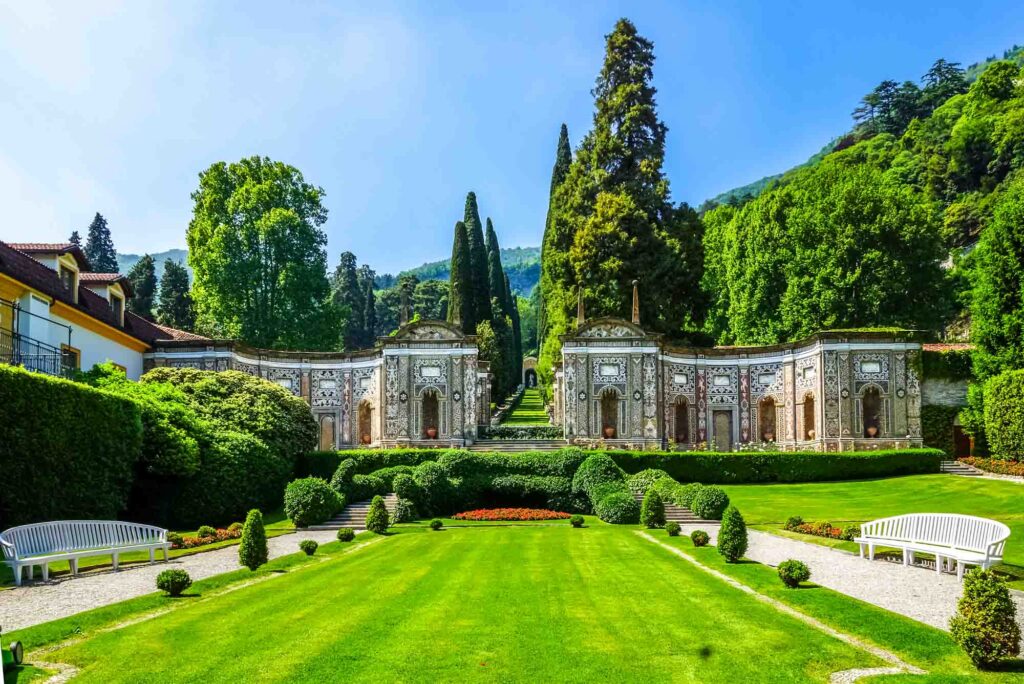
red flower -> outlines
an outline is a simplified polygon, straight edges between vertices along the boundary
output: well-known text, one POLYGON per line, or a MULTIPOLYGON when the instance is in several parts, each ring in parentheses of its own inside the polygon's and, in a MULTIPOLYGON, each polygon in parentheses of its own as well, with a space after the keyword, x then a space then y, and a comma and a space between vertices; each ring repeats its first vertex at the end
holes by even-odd
POLYGON ((518 508, 498 508, 496 509, 481 509, 459 513, 453 516, 453 519, 477 521, 521 521, 567 519, 572 516, 568 513, 542 509, 518 508))

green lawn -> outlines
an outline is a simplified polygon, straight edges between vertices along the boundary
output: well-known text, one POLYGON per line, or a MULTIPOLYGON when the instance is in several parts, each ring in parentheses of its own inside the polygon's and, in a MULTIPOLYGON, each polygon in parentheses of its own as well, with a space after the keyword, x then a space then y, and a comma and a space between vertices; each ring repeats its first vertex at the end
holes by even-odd
MULTIPOLYGON (((1002 570, 1017 578, 1012 584, 1015 588, 1024 588, 1024 485, 1011 481, 961 477, 942 474, 931 474, 863 481, 789 484, 725 485, 725 489, 748 523, 770 531, 777 531, 789 516, 798 515, 809 521, 828 521, 836 525, 853 522, 859 523, 893 515, 920 512, 962 513, 1000 520, 1011 528, 1011 536, 1007 542, 1002 570)), ((806 535, 797 535, 801 540, 854 550, 858 547, 850 542, 839 543, 806 535)))
MULTIPOLYGON (((102 619, 85 620, 84 637, 45 654, 45 661, 71 663, 82 671, 77 681, 308 681, 826 681, 832 671, 881 665, 877 657, 829 636, 712 577, 637 535, 633 529, 596 524, 581 530, 568 527, 479 527, 430 532, 410 527, 358 551, 319 562, 301 562, 281 577, 213 595, 173 600, 144 596, 150 610, 159 604, 175 606, 169 613, 115 630, 101 628, 102 619)), ((38 647, 62 633, 75 633, 68 621, 46 638, 46 625, 25 631, 26 642, 38 647)))
POLYGON ((502 421, 502 425, 549 425, 549 419, 539 392, 538 388, 529 388, 524 390, 522 398, 514 410, 502 421))
MULTIPOLYGON (((281 509, 265 514, 264 520, 268 537, 275 537, 295 530, 294 526, 281 509)), ((196 554, 238 544, 241 539, 233 539, 189 549, 177 549, 169 551, 169 557, 174 558, 196 554)), ((79 572, 85 572, 113 567, 110 555, 83 558, 79 560, 79 572)), ((119 559, 121 566, 149 562, 149 552, 138 551, 120 554, 119 559)), ((14 587, 14 575, 10 567, 0 563, 0 591, 14 587)), ((70 564, 66 561, 50 563, 50 574, 59 576, 70 572, 70 564)), ((198 530, 174 530, 185 536, 194 536, 198 530)), ((163 558, 162 551, 157 551, 155 557, 159 560, 163 558)), ((40 571, 36 568, 34 578, 40 578, 40 571)))

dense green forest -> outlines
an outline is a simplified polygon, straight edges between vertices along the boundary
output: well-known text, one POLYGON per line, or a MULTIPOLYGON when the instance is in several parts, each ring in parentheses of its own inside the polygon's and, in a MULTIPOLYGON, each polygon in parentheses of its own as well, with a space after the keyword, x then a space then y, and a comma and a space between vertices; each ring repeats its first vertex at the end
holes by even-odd
MULTIPOLYGON (((540 247, 515 247, 500 249, 500 259, 506 275, 508 275, 512 290, 519 295, 529 297, 539 279, 540 269, 540 247)), ((390 274, 378 275, 376 281, 377 289, 392 288, 402 277, 413 276, 420 281, 433 280, 448 281, 450 274, 450 259, 444 259, 423 264, 417 267, 400 272, 397 277, 390 274)))

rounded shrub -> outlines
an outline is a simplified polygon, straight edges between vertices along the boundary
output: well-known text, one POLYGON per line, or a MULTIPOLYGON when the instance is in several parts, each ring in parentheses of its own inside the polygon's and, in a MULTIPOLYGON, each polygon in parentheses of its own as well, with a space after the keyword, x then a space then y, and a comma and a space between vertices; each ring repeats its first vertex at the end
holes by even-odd
POLYGON ((651 468, 643 470, 627 477, 627 483, 633 493, 644 494, 658 481, 669 477, 665 471, 651 468))
POLYGON ((841 539, 848 541, 852 541, 861 535, 861 526, 856 524, 851 524, 842 528, 841 539))
POLYGON ((702 547, 707 546, 710 540, 708 533, 702 530, 695 530, 690 536, 692 542, 695 547, 702 547))
POLYGON ((216 536, 216 530, 214 527, 207 525, 203 525, 198 528, 197 532, 197 536, 201 538, 214 537, 216 536))
POLYGON ((166 536, 167 542, 179 548, 183 546, 183 537, 180 533, 174 532, 169 531, 166 536))
POLYGON ((665 510, 663 502, 657 491, 649 490, 644 496, 641 507, 640 516, 640 523, 647 528, 654 528, 659 527, 665 524, 665 510))
POLYGON ((339 542, 351 542, 355 537, 355 533, 353 529, 345 527, 338 529, 336 536, 339 542))
POLYGON ((409 499, 399 498, 396 503, 393 523, 403 523, 410 522, 416 519, 416 507, 409 499))
POLYGON ((1012 370, 1001 373, 986 382, 984 388, 984 408, 985 434, 993 458, 1019 461, 1024 459, 1024 370, 1012 370))
POLYGON ((284 498, 284 511, 297 527, 306 527, 326 521, 341 508, 342 500, 339 494, 322 478, 310 477, 292 481, 285 489, 284 498))
POLYGON ((969 571, 964 577, 964 592, 959 601, 956 613, 950 622, 950 634, 977 667, 982 668, 992 667, 1005 658, 1014 657, 1019 654, 1020 628, 1016 620, 1015 605, 1005 584, 998 579, 993 572, 976 568, 969 571))
POLYGON ((725 511, 722 518, 722 524, 719 531, 717 547, 720 554, 730 563, 738 561, 746 552, 748 544, 748 537, 745 522, 738 509, 734 506, 729 506, 725 511))
POLYGON ((436 519, 432 519, 429 525, 431 530, 436 531, 441 530, 443 526, 443 522, 439 519, 435 518, 436 519))
POLYGON ((573 528, 582 528, 584 524, 584 519, 582 515, 577 514, 571 516, 569 520, 570 524, 573 528))
POLYGON ((239 545, 239 560, 242 565, 254 571, 268 561, 269 551, 262 515, 259 510, 253 509, 248 514, 242 532, 241 541, 239 545))
POLYGON ((233 522, 228 526, 227 530, 233 533, 240 532, 243 526, 241 522, 233 522))
POLYGON ((335 470, 330 480, 330 484, 337 492, 342 493, 346 492, 348 486, 351 482, 356 470, 356 462, 352 458, 348 458, 341 461, 335 470))
POLYGON ((171 596, 179 596, 188 588, 192 585, 192 580, 188 572, 182 569, 168 569, 159 573, 156 579, 156 583, 157 589, 165 592, 171 596))
POLYGON ((610 482, 625 482, 625 473, 608 454, 598 453, 590 456, 580 465, 573 477, 572 488, 573 493, 584 493, 595 499, 595 490, 600 487, 610 482))
POLYGON ((790 516, 787 520, 785 524, 785 530, 792 531, 804 524, 804 519, 800 516, 790 516))
POLYGON ((415 480, 412 475, 405 473, 400 473, 395 476, 392 482, 392 489, 399 499, 404 499, 413 502, 418 501, 420 492, 415 480))
POLYGON ((667 531, 668 536, 673 537, 680 536, 681 528, 678 522, 674 521, 668 521, 665 525, 666 533, 667 531))
POLYGON ((319 546, 318 542, 314 540, 310 539, 306 539, 299 542, 299 548, 308 556, 314 555, 319 546))
POLYGON ((421 512, 427 514, 446 514, 451 512, 452 502, 452 486, 442 467, 436 462, 428 461, 418 465, 413 474, 414 480, 422 493, 422 502, 423 508, 421 512))
POLYGON ((675 502, 678 505, 692 510, 693 501, 696 496, 703 487, 702 483, 686 483, 679 488, 675 502))
POLYGON ((729 497, 721 487, 711 485, 701 487, 693 497, 691 509, 698 517, 707 520, 720 520, 729 503, 729 497))
POLYGON ((378 495, 373 497, 366 519, 366 529, 377 534, 385 534, 390 524, 389 515, 382 497, 378 495))
POLYGON ((778 564, 778 576, 785 585, 790 588, 797 588, 801 582, 809 581, 811 574, 809 569, 802 561, 791 559, 778 564))
POLYGON ((613 524, 636 524, 639 520, 640 506, 631 493, 627 491, 613 491, 598 499, 594 507, 595 512, 602 521, 613 524))

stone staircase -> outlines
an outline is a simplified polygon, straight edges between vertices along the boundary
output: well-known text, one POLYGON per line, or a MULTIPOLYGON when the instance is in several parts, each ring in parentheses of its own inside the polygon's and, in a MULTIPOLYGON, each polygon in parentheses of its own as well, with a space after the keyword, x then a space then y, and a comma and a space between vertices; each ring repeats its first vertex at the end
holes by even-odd
MULTIPOLYGON (((681 525, 721 525, 720 521, 710 520, 704 520, 700 518, 687 508, 679 506, 669 502, 664 502, 666 522, 670 521, 674 521, 681 525)), ((645 495, 634 492, 634 496, 641 505, 645 495)))
POLYGON ((976 477, 986 474, 981 470, 973 467, 959 461, 951 460, 945 460, 940 462, 940 472, 957 475, 971 477, 976 477))
MULTIPOLYGON (((335 530, 345 527, 353 529, 365 529, 365 521, 372 501, 367 500, 347 505, 342 511, 329 520, 319 525, 309 526, 309 530, 335 530)), ((385 504, 390 516, 394 515, 397 503, 397 496, 393 493, 389 493, 384 498, 385 504)))
POLYGON ((509 440, 496 440, 486 439, 476 441, 469 447, 469 451, 482 452, 499 452, 503 453, 537 451, 555 451, 568 445, 564 439, 509 440))

